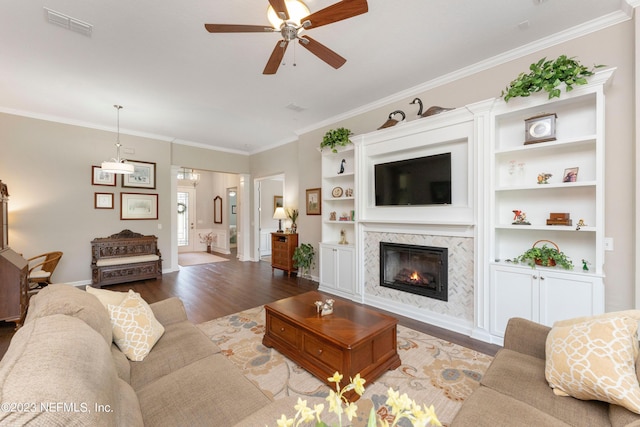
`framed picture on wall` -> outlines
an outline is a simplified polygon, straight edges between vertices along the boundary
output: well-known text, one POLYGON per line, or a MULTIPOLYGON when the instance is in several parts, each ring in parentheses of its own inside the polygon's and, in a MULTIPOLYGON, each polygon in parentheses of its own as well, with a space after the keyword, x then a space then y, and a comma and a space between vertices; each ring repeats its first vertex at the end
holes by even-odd
POLYGON ((122 193, 121 194, 121 201, 120 208, 121 212, 120 217, 121 220, 158 220, 158 194, 130 193, 122 193))
POLYGON ((100 166, 92 166, 92 185, 111 186, 116 186, 116 175, 112 173, 108 172, 104 172, 100 166))
POLYGON ((306 215, 321 215, 321 188, 315 188, 311 189, 306 189, 306 215))
POLYGON ((127 163, 134 165, 134 173, 122 175, 122 187, 156 189, 156 163, 152 162, 136 161, 127 161, 127 163))
POLYGON ((283 200, 283 196, 279 196, 277 195, 275 196, 274 197, 274 201, 273 212, 275 212, 276 208, 280 207, 284 207, 283 200))
POLYGON ((114 209, 114 193, 103 193, 96 192, 94 195, 94 209, 114 209))

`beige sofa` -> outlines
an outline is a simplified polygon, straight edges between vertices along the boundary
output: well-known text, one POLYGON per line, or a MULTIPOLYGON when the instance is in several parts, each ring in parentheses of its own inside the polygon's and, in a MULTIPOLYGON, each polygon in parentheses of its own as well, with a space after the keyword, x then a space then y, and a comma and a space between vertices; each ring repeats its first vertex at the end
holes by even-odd
MULTIPOLYGON (((545 379, 545 345, 547 336, 551 328, 520 318, 514 318, 509 321, 505 334, 504 348, 500 349, 481 381, 481 385, 465 402, 453 421, 450 427, 483 426, 508 426, 512 427, 549 426, 640 427, 640 416, 620 406, 593 400, 580 400, 570 397, 555 395, 545 379)), ((636 361, 636 371, 640 368, 636 361)))
POLYGON ((50 285, 32 298, 24 325, 14 336, 7 352, 0 363, 0 425, 79 426, 230 426, 274 425, 282 413, 293 415, 295 401, 288 399, 273 401, 243 375, 200 330, 188 321, 181 301, 175 297, 150 305, 156 318, 164 327, 165 332, 142 362, 130 362, 112 341, 112 331, 108 311, 95 296, 69 285, 50 285))

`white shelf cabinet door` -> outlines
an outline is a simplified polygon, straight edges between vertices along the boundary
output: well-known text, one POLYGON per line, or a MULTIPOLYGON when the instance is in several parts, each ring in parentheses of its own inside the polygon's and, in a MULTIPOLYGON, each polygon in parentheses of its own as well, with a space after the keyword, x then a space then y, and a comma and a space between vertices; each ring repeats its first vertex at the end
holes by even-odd
POLYGON ((340 245, 326 244, 320 243, 320 290, 329 292, 344 297, 351 298, 356 294, 355 271, 355 251, 353 247, 340 245))
POLYGON ((539 294, 537 277, 535 278, 531 271, 519 268, 514 268, 503 266, 492 265, 490 270, 491 278, 491 290, 492 300, 490 326, 492 335, 503 337, 509 319, 513 317, 519 317, 534 321, 538 321, 539 294))
POLYGON ((557 321, 577 317, 597 315, 604 312, 604 286, 602 277, 549 271, 540 272, 540 323, 550 326, 557 321))

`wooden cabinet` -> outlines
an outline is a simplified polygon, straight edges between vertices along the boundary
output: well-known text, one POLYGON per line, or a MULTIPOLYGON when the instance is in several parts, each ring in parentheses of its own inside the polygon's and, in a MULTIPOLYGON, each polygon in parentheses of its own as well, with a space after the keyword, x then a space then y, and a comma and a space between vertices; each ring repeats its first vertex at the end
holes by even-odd
POLYGON ((290 277, 290 274, 298 270, 294 267, 293 258, 294 249, 298 246, 298 234, 278 233, 271 233, 272 239, 271 243, 272 253, 272 271, 277 268, 286 271, 290 277))
POLYGON ((355 280, 355 248, 351 245, 345 245, 325 243, 320 243, 320 277, 319 290, 327 292, 351 299, 358 294, 357 289, 357 284, 355 280))
POLYGON ((604 286, 600 277, 593 275, 578 275, 551 269, 539 268, 533 269, 516 266, 492 265, 491 270, 491 291, 494 296, 492 301, 490 322, 491 334, 503 338, 508 320, 513 317, 522 317, 551 327, 555 321, 584 316, 588 316, 604 312, 604 286))
POLYGON ((27 282, 28 262, 20 255, 9 248, 0 250, 0 320, 15 322, 19 327, 24 319, 28 302, 27 294, 28 286, 27 282))
POLYGON ((2 228, 0 239, 0 250, 8 247, 8 196, 9 196, 8 192, 7 185, 2 183, 0 179, 0 225, 2 228))

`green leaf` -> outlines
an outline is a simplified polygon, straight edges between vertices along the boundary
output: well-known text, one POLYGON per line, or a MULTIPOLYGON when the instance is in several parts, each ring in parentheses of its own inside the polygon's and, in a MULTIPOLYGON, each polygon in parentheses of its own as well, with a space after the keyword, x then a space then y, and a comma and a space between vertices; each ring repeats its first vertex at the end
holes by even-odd
POLYGON ((377 420, 375 411, 373 405, 370 411, 369 416, 367 427, 376 427, 377 423, 377 420))

